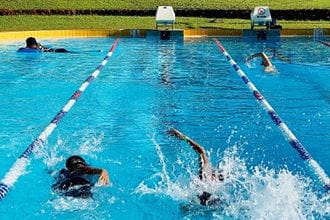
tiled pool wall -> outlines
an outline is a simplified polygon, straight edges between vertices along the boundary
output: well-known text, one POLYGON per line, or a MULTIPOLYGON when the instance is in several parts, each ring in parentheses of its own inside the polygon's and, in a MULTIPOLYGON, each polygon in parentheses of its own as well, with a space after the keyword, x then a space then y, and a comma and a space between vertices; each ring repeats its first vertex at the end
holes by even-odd
MULTIPOLYGON (((0 41, 17 40, 24 39, 28 37, 33 36, 37 38, 72 38, 83 37, 109 37, 113 36, 120 37, 146 37, 147 29, 133 29, 111 30, 80 29, 82 30, 76 29, 78 30, 51 30, 29 31, 20 31, 4 32, 0 32, 0 41)), ((184 37, 193 37, 216 36, 235 36, 239 37, 243 35, 243 30, 237 29, 184 29, 183 32, 184 37)), ((313 36, 314 29, 283 29, 279 32, 281 36, 313 36)), ((322 29, 324 35, 330 35, 330 29, 322 29)))

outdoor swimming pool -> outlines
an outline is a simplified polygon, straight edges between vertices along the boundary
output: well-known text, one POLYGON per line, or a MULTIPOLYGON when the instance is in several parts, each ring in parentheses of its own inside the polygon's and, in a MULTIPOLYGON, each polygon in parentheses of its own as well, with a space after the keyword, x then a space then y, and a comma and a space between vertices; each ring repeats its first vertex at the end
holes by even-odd
MULTIPOLYGON (((51 135, 46 146, 38 150, 27 169, 0 205, 0 215, 7 218, 42 219, 68 218, 81 219, 208 219, 289 219, 329 219, 330 197, 324 191, 311 171, 287 142, 220 52, 211 38, 178 41, 160 41, 149 39, 121 39, 117 48, 107 65, 51 135), (93 166, 106 168, 110 173, 112 187, 95 187, 93 200, 75 200, 59 197, 51 191, 55 172, 63 167, 66 158, 73 154, 80 154, 93 166), (197 204, 197 194, 202 190, 191 182, 197 182, 198 156, 189 145, 165 134, 170 127, 175 127, 194 139, 206 148, 214 165, 218 164, 227 176, 225 182, 214 186, 202 185, 223 199, 220 207, 205 208, 197 204)), ((16 159, 39 134, 67 101, 73 93, 101 61, 113 42, 114 38, 95 38, 89 39, 44 40, 40 42, 53 47, 62 47, 82 53, 68 54, 19 54, 15 52, 22 42, 5 42, 0 44, 1 119, 0 130, 1 179, 16 159), (104 52, 83 52, 100 49, 104 52)), ((325 171, 330 175, 330 67, 329 48, 308 38, 284 38, 278 43, 247 42, 240 38, 219 38, 224 46, 325 171), (277 69, 277 74, 265 74, 259 60, 246 64, 244 60, 247 56, 263 50, 269 55, 277 69)))

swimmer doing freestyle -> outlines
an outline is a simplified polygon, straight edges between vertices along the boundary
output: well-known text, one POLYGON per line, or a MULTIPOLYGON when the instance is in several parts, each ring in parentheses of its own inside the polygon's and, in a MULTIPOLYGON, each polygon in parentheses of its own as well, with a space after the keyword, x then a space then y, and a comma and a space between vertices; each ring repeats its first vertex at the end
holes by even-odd
MULTIPOLYGON (((223 182, 224 180, 224 176, 217 170, 213 168, 211 163, 210 163, 206 153, 205 149, 196 142, 176 129, 172 128, 167 132, 171 135, 173 135, 179 138, 179 139, 187 141, 192 147, 199 155, 200 163, 199 176, 200 180, 208 182, 210 181, 213 182, 223 182)), ((211 193, 204 191, 202 194, 198 195, 199 201, 200 199, 200 204, 205 206, 210 205, 218 204, 220 202, 220 198, 214 197, 211 193)))
POLYGON ((93 181, 93 177, 98 177, 98 185, 109 185, 110 181, 109 180, 108 172, 104 169, 96 168, 89 166, 83 158, 79 156, 75 155, 70 157, 66 161, 66 168, 61 170, 56 178, 56 183, 52 187, 53 191, 61 195, 66 196, 85 199, 90 197, 91 199, 92 195, 91 189, 95 184, 93 181))
POLYGON ((260 52, 262 53, 257 53, 250 56, 246 59, 246 62, 248 62, 253 59, 257 57, 261 57, 262 59, 261 65, 265 66, 264 67, 264 71, 267 72, 274 72, 276 71, 275 68, 268 57, 264 52, 260 52))

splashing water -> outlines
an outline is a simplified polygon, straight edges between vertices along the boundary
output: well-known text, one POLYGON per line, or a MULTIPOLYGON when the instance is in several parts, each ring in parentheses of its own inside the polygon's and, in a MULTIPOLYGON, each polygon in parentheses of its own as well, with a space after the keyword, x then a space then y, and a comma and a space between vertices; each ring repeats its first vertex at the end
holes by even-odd
POLYGON ((248 61, 245 61, 246 66, 250 69, 256 68, 256 63, 252 60, 248 61))
POLYGON ((223 173, 225 177, 224 182, 217 183, 205 182, 200 181, 196 174, 192 174, 192 168, 183 166, 184 161, 176 164, 189 174, 188 179, 180 177, 171 180, 169 175, 172 171, 167 170, 165 159, 160 146, 153 135, 151 140, 154 144, 163 170, 153 175, 147 180, 141 182, 134 192, 143 195, 147 194, 166 195, 183 204, 187 204, 192 207, 187 215, 191 217, 212 213, 212 217, 222 219, 227 217, 241 219, 328 219, 330 216, 330 195, 324 195, 321 199, 317 192, 313 191, 311 186, 312 181, 308 178, 292 174, 288 169, 282 169, 278 171, 265 167, 259 166, 249 169, 243 159, 239 158, 239 151, 236 144, 225 150, 219 164, 219 168, 223 173), (206 189, 209 192, 218 196, 221 200, 221 204, 217 207, 202 207, 199 203, 197 196, 206 189))
MULTIPOLYGON (((56 167, 67 158, 62 155, 70 155, 74 154, 81 155, 87 155, 92 158, 96 158, 96 153, 101 152, 102 148, 101 144, 104 137, 103 133, 97 135, 97 134, 90 132, 83 131, 83 136, 80 141, 76 141, 80 144, 77 149, 73 149, 68 143, 68 142, 59 137, 54 145, 50 145, 49 143, 42 145, 36 150, 35 154, 37 158, 41 158, 46 166, 48 173, 52 176, 56 176, 58 171, 62 168, 56 167)), ((95 200, 91 199, 80 199, 69 197, 65 197, 54 194, 56 197, 47 202, 57 211, 62 212, 66 211, 89 210, 95 210, 99 204, 95 200)))
POLYGON ((95 159, 96 157, 95 153, 98 153, 102 151, 102 147, 101 145, 104 138, 104 134, 102 133, 98 135, 94 133, 88 133, 88 135, 84 136, 82 140, 82 144, 81 144, 76 152, 75 152, 76 154, 87 155, 95 159))
POLYGON ((47 202, 57 211, 72 211, 83 210, 85 211, 90 210, 94 210, 98 207, 98 203, 95 201, 91 199, 81 199, 69 197, 59 197, 49 201, 47 202))
POLYGON ((60 137, 59 136, 55 144, 51 146, 47 143, 41 146, 36 150, 35 154, 37 158, 42 158, 44 163, 47 167, 51 169, 55 167, 58 163, 62 162, 65 158, 62 154, 69 155, 87 155, 92 158, 96 159, 96 153, 102 152, 102 146, 101 146, 103 138, 104 138, 104 134, 102 133, 98 135, 84 130, 84 135, 79 143, 81 143, 77 149, 74 149, 70 146, 68 146, 67 142, 60 137))
POLYGON ((176 183, 171 181, 167 171, 167 167, 165 161, 165 159, 160 146, 157 142, 155 138, 155 134, 153 134, 151 138, 151 140, 155 146, 156 151, 162 166, 162 171, 153 175, 150 179, 158 179, 157 185, 155 189, 151 188, 146 185, 144 181, 140 183, 138 187, 135 189, 135 193, 148 194, 160 194, 158 193, 169 195, 174 199, 177 200, 186 200, 189 195, 188 191, 186 190, 181 190, 185 187, 179 183, 176 183))
POLYGON ((53 147, 49 147, 49 146, 47 143, 43 145, 39 145, 41 146, 36 150, 35 154, 37 158, 41 158, 43 159, 43 163, 46 164, 47 168, 53 168, 60 162, 64 160, 64 158, 65 157, 57 155, 60 153, 60 149, 64 146, 65 146, 65 142, 59 137, 56 142, 56 143, 53 147))

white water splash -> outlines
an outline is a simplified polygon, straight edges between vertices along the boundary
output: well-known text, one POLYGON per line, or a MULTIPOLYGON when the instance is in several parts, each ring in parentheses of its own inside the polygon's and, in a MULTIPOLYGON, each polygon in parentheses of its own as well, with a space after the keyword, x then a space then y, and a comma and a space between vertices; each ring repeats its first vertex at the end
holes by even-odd
POLYGON ((330 219, 330 195, 321 196, 316 192, 312 190, 312 182, 308 178, 293 174, 285 168, 278 171, 260 166, 255 166, 252 170, 248 168, 243 159, 239 157, 238 149, 236 145, 228 148, 224 153, 219 164, 219 168, 225 176, 225 181, 216 184, 201 182, 197 176, 192 174, 192 168, 183 165, 182 162, 176 164, 185 172, 189 174, 189 180, 183 177, 179 177, 175 179, 170 179, 171 170, 167 170, 166 161, 159 145, 153 136, 151 140, 154 144, 163 170, 142 182, 135 188, 135 193, 143 195, 147 194, 166 195, 179 202, 185 204, 189 203, 192 207, 189 212, 189 217, 194 217, 212 212, 212 217, 222 219, 227 217, 237 219, 330 219), (205 190, 221 198, 221 205, 215 209, 213 208, 201 207, 196 196, 205 190))
POLYGON ((46 168, 52 168, 56 166, 59 162, 63 161, 63 156, 59 156, 60 150, 64 145, 65 147, 65 142, 59 137, 56 143, 52 146, 49 145, 48 142, 43 143, 45 144, 38 145, 34 152, 35 157, 39 159, 42 159, 44 164, 48 167, 46 168))
POLYGON ((254 61, 250 60, 251 61, 245 61, 246 66, 250 69, 252 69, 256 68, 256 65, 254 61))
POLYGON ((85 135, 81 138, 83 139, 77 141, 78 144, 81 143, 77 149, 73 146, 68 146, 68 144, 62 137, 58 137, 56 143, 52 146, 47 143, 39 146, 35 152, 35 156, 38 158, 42 158, 43 162, 49 169, 53 169, 59 163, 65 160, 68 155, 87 155, 92 158, 96 158, 96 154, 102 151, 103 149, 101 144, 104 137, 103 133, 97 135, 97 134, 85 131, 84 130, 85 135))
POLYGON ((81 210, 88 211, 95 210, 99 205, 97 202, 92 199, 82 199, 70 197, 58 197, 54 199, 47 202, 57 211, 63 212, 64 211, 74 211, 81 210))
POLYGON ((102 133, 98 135, 94 133, 88 133, 88 134, 84 136, 81 142, 82 143, 76 151, 73 152, 76 154, 83 155, 87 155, 95 159, 96 157, 95 153, 98 153, 102 151, 103 150, 101 145, 104 138, 104 133, 102 133))

